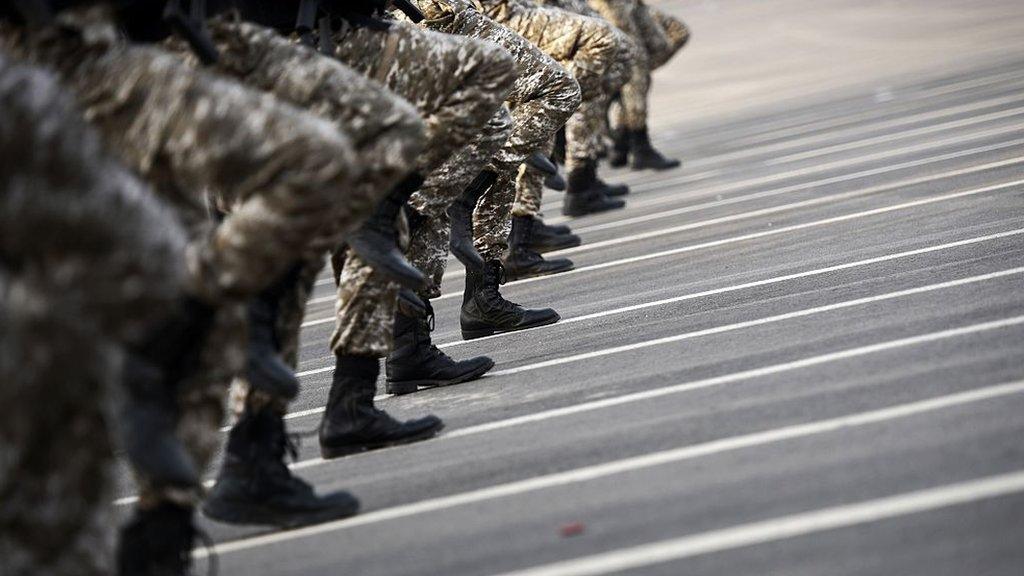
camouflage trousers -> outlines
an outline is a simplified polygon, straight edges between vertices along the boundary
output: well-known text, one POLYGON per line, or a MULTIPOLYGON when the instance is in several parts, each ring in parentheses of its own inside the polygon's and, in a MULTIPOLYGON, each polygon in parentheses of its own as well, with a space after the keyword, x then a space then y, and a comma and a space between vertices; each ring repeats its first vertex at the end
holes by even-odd
POLYGON ((0 423, 0 573, 12 576, 110 574, 114 523, 111 490, 113 407, 123 344, 137 340, 180 295, 184 279, 185 233, 167 208, 159 204, 149 188, 104 153, 100 140, 83 121, 53 76, 39 69, 16 65, 0 54, 0 220, 0 400, 8 409, 0 423))
MULTIPOLYGON (((413 103, 427 124, 428 148, 444 160, 442 164, 421 169, 426 182, 410 197, 408 260, 433 281, 435 288, 422 296, 436 298, 447 260, 450 225, 447 209, 509 138, 509 112, 501 105, 512 90, 516 71, 510 54, 498 45, 470 38, 423 29, 403 21, 392 20, 388 31, 346 26, 335 34, 336 57, 355 69, 384 83, 387 87, 413 103)), ((335 329, 329 346, 336 354, 382 356, 390 350, 398 289, 353 254, 336 254, 332 260, 338 282, 335 329)))
POLYGON ((590 6, 606 19, 634 39, 638 48, 637 57, 633 60, 628 81, 622 87, 618 106, 614 108, 612 121, 616 126, 629 130, 646 129, 648 112, 647 105, 651 82, 651 73, 657 68, 665 64, 689 39, 689 31, 683 23, 671 16, 648 6, 640 0, 589 0, 590 6))
MULTIPOLYGON (((570 171, 596 159, 601 148, 601 128, 612 95, 618 91, 626 80, 630 62, 636 50, 632 41, 613 26, 599 19, 574 13, 552 6, 539 6, 527 0, 481 0, 489 16, 520 34, 564 66, 580 84, 582 99, 580 107, 566 122, 566 168, 570 171)), ((512 210, 512 216, 533 216, 539 214, 543 188, 543 176, 535 170, 524 169, 518 178, 516 200, 512 210)))
MULTIPOLYGON (((261 290, 308 251, 312 239, 329 227, 350 229, 362 221, 381 193, 375 190, 373 198, 359 198, 360 189, 351 184, 361 174, 350 140, 333 124, 278 99, 206 71, 192 69, 177 56, 157 48, 123 44, 106 9, 97 6, 61 12, 58 29, 42 31, 30 39, 13 30, 3 31, 3 41, 36 62, 54 67, 71 90, 88 119, 97 128, 116 155, 155 186, 156 191, 173 206, 191 236, 186 252, 188 292, 220 307, 208 348, 201 355, 199 372, 182 387, 179 432, 199 466, 205 466, 220 443, 219 430, 227 385, 244 363, 244 310, 239 301, 261 290), (226 216, 220 221, 211 220, 209 203, 226 216)), ((158 492, 142 481, 143 506, 164 498, 191 502, 195 495, 158 492)))
POLYGON ((481 197, 474 212, 474 239, 476 247, 485 260, 498 259, 506 248, 511 222, 511 212, 516 192, 516 181, 522 161, 529 155, 546 148, 552 136, 568 119, 579 106, 581 98, 579 85, 565 68, 521 35, 483 14, 483 6, 468 0, 423 0, 418 4, 428 18, 423 25, 436 30, 494 42, 507 50, 515 60, 517 76, 514 87, 507 100, 512 116, 511 134, 489 166, 499 175, 497 181, 481 197))
MULTIPOLYGON (((212 18, 206 23, 220 56, 213 70, 234 78, 255 89, 269 93, 283 101, 302 108, 331 123, 352 142, 363 175, 352 186, 357 192, 354 198, 366 204, 349 207, 367 215, 384 195, 412 169, 433 169, 437 165, 440 146, 432 150, 425 147, 427 130, 415 107, 363 73, 263 26, 241 20, 236 14, 212 18)), ((309 238, 310 248, 290 268, 300 267, 293 284, 281 294, 276 331, 285 358, 294 360, 307 295, 312 286, 299 278, 316 277, 323 266, 323 253, 342 244, 344 232, 350 228, 342 221, 309 238)), ((231 393, 232 412, 237 416, 247 407, 255 411, 271 406, 280 411, 286 410, 286 401, 252 391, 244 377, 234 378, 231 393)), ((194 66, 199 64, 188 46, 181 39, 171 38, 167 46, 194 66)))

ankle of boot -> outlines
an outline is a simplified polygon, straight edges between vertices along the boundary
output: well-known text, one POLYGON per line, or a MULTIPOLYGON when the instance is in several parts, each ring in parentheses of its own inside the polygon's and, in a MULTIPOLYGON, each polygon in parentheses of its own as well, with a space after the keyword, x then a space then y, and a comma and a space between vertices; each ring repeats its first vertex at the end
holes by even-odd
POLYGON ((336 376, 340 375, 375 381, 379 373, 379 359, 373 356, 351 355, 347 355, 337 354, 336 376))

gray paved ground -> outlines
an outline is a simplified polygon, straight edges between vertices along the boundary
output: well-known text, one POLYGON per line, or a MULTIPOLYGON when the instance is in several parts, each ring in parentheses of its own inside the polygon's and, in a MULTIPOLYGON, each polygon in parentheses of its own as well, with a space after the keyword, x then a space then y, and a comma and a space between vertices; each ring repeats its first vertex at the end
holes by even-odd
MULTIPOLYGON (((503 293, 524 305, 553 305, 565 318, 559 325, 467 343, 459 341, 457 317, 464 274, 453 265, 436 308, 435 341, 455 357, 489 353, 497 362, 496 374, 476 382, 380 402, 396 415, 440 414, 449 428, 435 441, 323 463, 312 440, 302 449, 296 469, 321 490, 350 489, 362 499, 366 513, 354 519, 290 533, 207 524, 225 574, 577 574, 1024 574, 1024 121, 1024 7, 1015 1, 661 2, 694 25, 695 44, 657 76, 654 131, 663 150, 686 158, 685 168, 669 173, 613 173, 612 179, 634 185, 627 210, 572 221, 585 245, 564 252, 578 264, 573 273, 507 284, 503 293), (575 522, 583 532, 567 538, 560 530, 575 522)), ((313 296, 303 336, 303 392, 288 423, 293 430, 315 429, 330 381, 325 342, 331 328, 331 287, 326 279, 313 296)), ((545 210, 557 222, 560 195, 551 193, 545 210)))

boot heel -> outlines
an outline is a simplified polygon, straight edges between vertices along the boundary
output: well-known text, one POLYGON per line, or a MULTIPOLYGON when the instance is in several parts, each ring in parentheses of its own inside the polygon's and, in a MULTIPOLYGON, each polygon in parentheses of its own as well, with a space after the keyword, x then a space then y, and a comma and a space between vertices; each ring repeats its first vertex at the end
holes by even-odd
POLYGON ((394 395, 403 395, 417 392, 419 387, 415 382, 393 382, 387 381, 385 387, 386 393, 394 395))
POLYGON ((481 338, 495 334, 497 330, 490 328, 483 328, 481 329, 471 330, 467 330, 463 329, 461 333, 464 340, 468 340, 481 338))

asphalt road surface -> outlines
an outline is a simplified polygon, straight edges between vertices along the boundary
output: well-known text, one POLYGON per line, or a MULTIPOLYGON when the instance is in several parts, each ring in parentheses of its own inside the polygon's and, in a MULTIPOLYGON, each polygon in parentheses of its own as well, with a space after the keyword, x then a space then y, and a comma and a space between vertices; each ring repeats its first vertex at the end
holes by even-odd
MULTIPOLYGON (((436 412, 448 423, 442 437, 423 443, 323 463, 313 438, 301 450, 295 470, 322 490, 348 489, 363 501, 365 513, 352 519, 293 531, 230 527, 206 521, 223 574, 381 575, 768 574, 1024 575, 1024 34, 1024 8, 1017 2, 792 2, 661 2, 694 26, 694 44, 656 76, 653 130, 660 148, 685 160, 683 169, 662 173, 605 172, 634 187, 626 210, 571 221, 585 244, 562 253, 576 261, 574 272, 506 284, 502 293, 523 305, 556 307, 564 320, 553 326, 469 342, 459 340, 458 315, 464 272, 452 265, 437 310, 435 342, 455 358, 487 353, 498 362, 494 373, 476 382, 379 401, 383 408, 402 417, 436 412)), ((333 325, 332 285, 325 277, 313 296, 304 328, 301 367, 304 390, 287 421, 292 431, 315 430, 325 403, 332 361, 325 344, 333 325)), ((559 222, 560 194, 549 193, 545 207, 549 222, 559 222)), ((124 485, 119 503, 128 504, 132 488, 124 485)))

